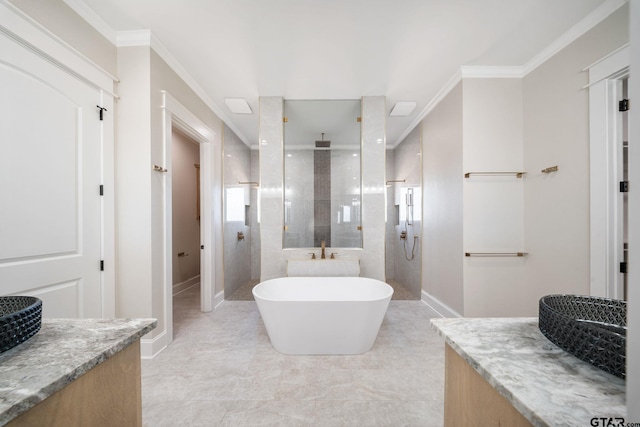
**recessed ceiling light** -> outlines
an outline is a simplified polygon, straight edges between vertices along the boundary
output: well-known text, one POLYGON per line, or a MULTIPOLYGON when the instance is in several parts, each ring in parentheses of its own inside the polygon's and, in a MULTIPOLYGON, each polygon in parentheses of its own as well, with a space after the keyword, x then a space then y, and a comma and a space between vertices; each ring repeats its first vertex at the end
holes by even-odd
POLYGON ((232 113, 239 114, 252 114, 252 110, 247 102, 244 98, 225 98, 225 102, 228 107, 232 113))
POLYGON ((414 110, 416 106, 416 102, 397 102, 391 110, 389 114, 391 116, 408 116, 414 110))

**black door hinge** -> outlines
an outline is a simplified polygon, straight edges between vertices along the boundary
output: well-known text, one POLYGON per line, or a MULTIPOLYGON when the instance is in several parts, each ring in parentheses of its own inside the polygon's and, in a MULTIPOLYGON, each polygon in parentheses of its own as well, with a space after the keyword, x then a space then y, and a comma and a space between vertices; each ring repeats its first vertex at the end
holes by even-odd
POLYGON ((621 181, 619 184, 619 190, 621 193, 625 193, 628 192, 628 185, 629 187, 628 181, 621 181))
POLYGON ((620 273, 627 273, 627 262, 621 262, 620 265, 620 273))
POLYGON ((101 185, 99 187, 99 195, 102 196, 104 195, 104 187, 105 186, 101 185))
POLYGON ((98 110, 99 108, 99 118, 102 122, 103 120, 103 112, 108 110, 104 107, 102 107, 98 105, 97 106, 98 110))
POLYGON ((104 260, 100 260, 100 271, 104 271, 104 260))
POLYGON ((621 112, 628 111, 629 109, 629 99, 624 99, 620 101, 619 102, 619 111, 621 112))

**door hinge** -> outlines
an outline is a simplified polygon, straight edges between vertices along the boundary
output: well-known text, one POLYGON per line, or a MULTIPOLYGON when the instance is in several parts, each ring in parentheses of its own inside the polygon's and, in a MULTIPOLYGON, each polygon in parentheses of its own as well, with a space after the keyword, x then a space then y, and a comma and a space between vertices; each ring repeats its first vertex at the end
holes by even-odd
POLYGON ((624 99, 620 101, 619 102, 619 111, 621 112, 628 111, 629 109, 629 99, 624 99))
POLYGON ((627 273, 627 262, 621 262, 620 265, 620 273, 627 273))
POLYGON ((621 193, 625 193, 628 192, 628 185, 629 187, 628 181, 621 181, 619 184, 619 190, 621 193))
POLYGON ((103 120, 103 112, 108 110, 104 107, 102 107, 98 105, 97 106, 98 110, 99 108, 99 118, 102 122, 103 120))
POLYGON ((104 271, 104 260, 100 260, 100 271, 104 271))
POLYGON ((99 195, 102 196, 104 195, 104 187, 105 186, 101 185, 99 187, 99 195))

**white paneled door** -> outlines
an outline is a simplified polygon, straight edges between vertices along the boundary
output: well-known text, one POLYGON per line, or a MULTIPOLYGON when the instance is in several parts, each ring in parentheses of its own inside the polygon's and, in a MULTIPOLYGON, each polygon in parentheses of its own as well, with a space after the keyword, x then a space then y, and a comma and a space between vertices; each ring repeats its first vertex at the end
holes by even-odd
POLYGON ((100 262, 101 256, 101 202, 100 189, 102 156, 100 119, 99 114, 100 92, 58 66, 7 38, 0 38, 0 295, 33 295, 43 300, 43 309, 45 317, 103 317, 100 262))

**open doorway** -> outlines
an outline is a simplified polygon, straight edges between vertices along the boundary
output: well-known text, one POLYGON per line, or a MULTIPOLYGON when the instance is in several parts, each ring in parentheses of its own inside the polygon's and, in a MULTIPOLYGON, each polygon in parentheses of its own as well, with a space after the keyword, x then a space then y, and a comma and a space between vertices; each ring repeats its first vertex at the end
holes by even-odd
POLYGON ((171 175, 172 197, 171 207, 172 211, 172 274, 173 318, 174 326, 179 323, 175 312, 185 312, 177 309, 184 298, 185 293, 197 293, 200 300, 201 270, 200 250, 201 244, 201 231, 200 222, 201 218, 200 205, 200 144, 191 137, 172 126, 171 151, 172 171, 171 175))
POLYGON ((201 311, 212 311, 215 301, 214 291, 218 276, 214 271, 218 271, 216 261, 222 252, 214 242, 213 225, 215 218, 213 187, 219 188, 220 180, 213 176, 214 161, 218 168, 221 161, 219 154, 214 154, 212 148, 216 134, 193 114, 169 94, 163 91, 163 152, 167 178, 164 182, 164 204, 163 213, 165 233, 163 237, 164 269, 163 279, 164 297, 164 317, 166 321, 166 345, 171 344, 173 336, 174 257, 176 258, 178 271, 177 276, 179 281, 184 276, 185 285, 179 285, 188 287, 190 283, 199 279, 201 311), (190 158, 185 174, 197 188, 194 200, 185 208, 197 222, 199 233, 199 247, 195 249, 174 248, 173 235, 173 197, 180 189, 173 189, 172 183, 174 174, 172 152, 174 134, 179 138, 186 137, 188 144, 196 144, 199 159, 198 163, 190 158), (193 265, 199 263, 199 277, 195 278, 193 265), (184 262, 188 257, 190 262, 184 262), (195 257, 198 261, 192 262, 195 257), (199 163, 199 168, 194 167, 199 163))

